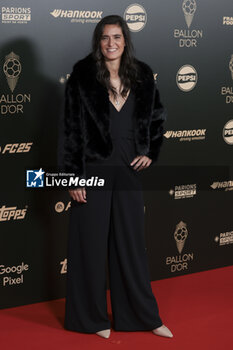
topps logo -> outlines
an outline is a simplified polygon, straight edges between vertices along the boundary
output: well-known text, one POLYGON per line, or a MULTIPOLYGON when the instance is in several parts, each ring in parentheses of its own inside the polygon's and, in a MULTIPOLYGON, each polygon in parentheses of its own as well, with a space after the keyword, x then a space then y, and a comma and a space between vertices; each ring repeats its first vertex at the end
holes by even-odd
POLYGON ((29 152, 33 143, 31 142, 27 142, 29 143, 21 143, 7 144, 1 148, 0 146, 0 153, 4 154, 7 153, 24 153, 29 152))
POLYGON ((26 215, 27 209, 17 209, 17 207, 6 207, 5 205, 0 208, 0 221, 4 221, 15 220, 24 219, 25 215, 26 215))

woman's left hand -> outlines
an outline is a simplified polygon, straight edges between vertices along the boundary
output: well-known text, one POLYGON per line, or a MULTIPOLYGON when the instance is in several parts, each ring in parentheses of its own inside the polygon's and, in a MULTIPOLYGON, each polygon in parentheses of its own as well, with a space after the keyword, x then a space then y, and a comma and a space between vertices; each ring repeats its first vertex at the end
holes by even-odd
POLYGON ((141 155, 136 157, 133 160, 130 164, 132 167, 135 163, 135 166, 133 168, 134 170, 139 171, 145 168, 149 167, 152 161, 152 159, 146 156, 141 155))

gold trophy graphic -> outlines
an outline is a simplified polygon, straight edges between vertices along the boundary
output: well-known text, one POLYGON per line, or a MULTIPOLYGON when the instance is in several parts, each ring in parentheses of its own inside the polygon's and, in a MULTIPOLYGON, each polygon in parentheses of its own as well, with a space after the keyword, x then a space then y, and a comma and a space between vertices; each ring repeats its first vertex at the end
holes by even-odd
POLYGON ((181 221, 176 225, 176 229, 174 233, 174 237, 176 241, 177 248, 180 254, 181 254, 182 251, 184 246, 185 241, 188 235, 187 224, 182 221, 181 221))
POLYGON ((194 0, 184 0, 182 5, 182 9, 184 13, 186 23, 188 27, 189 28, 192 22, 194 15, 194 14, 196 10, 196 1, 194 0))
POLYGON ((231 72, 232 80, 233 78, 233 55, 232 53, 231 58, 229 64, 229 68, 231 72))
POLYGON ((14 90, 18 81, 19 76, 21 72, 22 68, 21 64, 19 60, 19 56, 17 55, 13 52, 12 51, 9 55, 5 56, 5 62, 3 66, 3 70, 6 76, 6 77, 8 84, 9 87, 12 93, 13 93, 14 90))

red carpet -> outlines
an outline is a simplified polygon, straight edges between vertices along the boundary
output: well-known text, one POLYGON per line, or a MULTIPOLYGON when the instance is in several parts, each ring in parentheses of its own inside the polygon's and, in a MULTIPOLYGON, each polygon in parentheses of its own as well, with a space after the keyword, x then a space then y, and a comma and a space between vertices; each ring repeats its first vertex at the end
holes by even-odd
MULTIPOLYGON (((12 308, 0 310, 0 345, 2 350, 35 350, 40 349, 45 350, 54 349, 58 350, 113 349, 125 350, 131 347, 144 350, 151 349, 169 349, 208 350, 233 349, 233 265, 203 272, 152 282, 153 290, 159 305, 161 318, 174 334, 174 338, 165 338, 157 336, 150 332, 116 332, 112 331, 109 339, 105 339, 93 334, 85 334, 63 330, 65 299, 61 299, 12 308)), ((110 314, 110 296, 108 290, 108 302, 110 314)))

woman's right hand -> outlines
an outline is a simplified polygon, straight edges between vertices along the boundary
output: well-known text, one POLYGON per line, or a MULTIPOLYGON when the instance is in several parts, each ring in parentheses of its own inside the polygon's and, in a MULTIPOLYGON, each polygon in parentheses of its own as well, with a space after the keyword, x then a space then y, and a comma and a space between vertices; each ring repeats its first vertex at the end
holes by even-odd
POLYGON ((79 188, 74 190, 68 190, 70 195, 74 201, 75 199, 76 201, 85 203, 87 202, 86 197, 86 190, 84 186, 83 188, 79 188))

